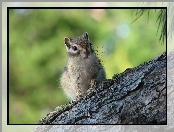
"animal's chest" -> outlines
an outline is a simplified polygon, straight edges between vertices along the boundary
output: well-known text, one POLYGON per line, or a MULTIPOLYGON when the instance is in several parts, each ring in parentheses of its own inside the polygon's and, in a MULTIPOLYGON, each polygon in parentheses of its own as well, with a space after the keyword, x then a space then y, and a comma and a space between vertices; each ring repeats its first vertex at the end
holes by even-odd
POLYGON ((85 77, 83 78, 90 76, 92 73, 93 75, 93 71, 92 68, 86 65, 83 65, 83 67, 80 63, 79 65, 74 66, 70 68, 71 70, 72 72, 73 70, 72 75, 72 76, 76 77, 74 76, 79 77, 85 77))
POLYGON ((80 62, 76 62, 72 64, 69 64, 68 70, 72 71, 70 77, 73 78, 74 81, 78 81, 77 80, 81 82, 82 80, 82 82, 90 80, 94 77, 97 71, 97 70, 94 64, 90 62, 86 61, 88 62, 78 61, 80 62))

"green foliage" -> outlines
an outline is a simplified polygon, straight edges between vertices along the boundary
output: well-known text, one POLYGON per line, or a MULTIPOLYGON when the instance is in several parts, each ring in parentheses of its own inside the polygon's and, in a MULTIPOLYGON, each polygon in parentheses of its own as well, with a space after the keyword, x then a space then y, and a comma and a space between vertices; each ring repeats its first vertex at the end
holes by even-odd
POLYGON ((106 70, 107 77, 111 79, 114 74, 122 72, 127 68, 135 67, 136 66, 155 57, 166 50, 164 45, 160 45, 158 39, 161 34, 156 34, 158 26, 155 16, 156 14, 154 10, 151 13, 148 20, 148 14, 144 15, 135 22, 131 24, 134 19, 131 14, 131 10, 118 10, 113 9, 105 10, 91 10, 83 9, 85 10, 55 9, 30 9, 24 10, 20 9, 11 9, 9 13, 10 18, 9 20, 10 24, 9 37, 9 66, 10 78, 9 85, 10 105, 9 109, 10 115, 9 123, 20 124, 34 124, 41 118, 51 111, 52 111, 58 106, 66 103, 69 101, 64 94, 60 87, 59 80, 60 77, 66 62, 67 57, 64 44, 64 37, 76 37, 87 31, 89 33, 89 37, 92 43, 106 70))
MULTIPOLYGON (((166 15, 167 9, 158 9, 158 14, 156 16, 156 21, 158 22, 158 26, 157 31, 157 33, 160 27, 161 33, 160 31, 160 36, 159 41, 161 41, 161 43, 164 43, 166 39, 167 33, 167 17, 166 15)), ((148 20, 149 18, 149 14, 151 9, 134 9, 133 12, 137 18, 134 20, 134 21, 141 17, 147 10, 148 13, 148 20)))

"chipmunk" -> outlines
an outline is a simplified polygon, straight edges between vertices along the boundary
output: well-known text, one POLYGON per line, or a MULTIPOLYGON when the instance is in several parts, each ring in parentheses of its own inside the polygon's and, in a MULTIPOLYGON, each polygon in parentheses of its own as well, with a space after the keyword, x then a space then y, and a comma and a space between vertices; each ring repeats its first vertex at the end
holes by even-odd
POLYGON ((64 71, 60 79, 60 82, 61 86, 68 97, 72 100, 76 99, 77 96, 83 96, 91 86, 91 82, 99 83, 106 79, 106 76, 104 68, 100 62, 100 61, 96 55, 93 48, 88 36, 88 33, 86 32, 81 36, 74 38, 74 39, 66 37, 64 38, 64 42, 66 47, 67 55, 68 53, 68 58, 67 63, 64 69, 64 71))

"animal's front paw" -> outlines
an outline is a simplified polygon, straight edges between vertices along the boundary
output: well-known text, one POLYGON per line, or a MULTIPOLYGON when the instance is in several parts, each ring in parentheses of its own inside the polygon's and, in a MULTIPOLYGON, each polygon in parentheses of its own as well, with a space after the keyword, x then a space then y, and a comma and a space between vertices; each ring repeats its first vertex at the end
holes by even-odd
POLYGON ((88 92, 96 88, 97 84, 97 80, 96 79, 92 79, 90 84, 90 88, 86 91, 88 92))

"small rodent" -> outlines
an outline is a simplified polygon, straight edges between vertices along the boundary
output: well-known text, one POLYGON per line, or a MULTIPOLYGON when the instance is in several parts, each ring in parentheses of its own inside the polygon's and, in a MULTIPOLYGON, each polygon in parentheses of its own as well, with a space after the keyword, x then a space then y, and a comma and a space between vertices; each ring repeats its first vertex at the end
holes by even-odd
POLYGON ((99 83, 106 79, 106 76, 104 68, 100 62, 100 61, 96 55, 93 48, 88 36, 88 34, 86 31, 84 34, 78 37, 72 39, 67 37, 64 38, 64 42, 66 47, 66 50, 68 55, 68 59, 62 75, 60 79, 60 82, 61 86, 68 97, 72 100, 76 99, 77 96, 83 96, 91 86, 91 82, 94 81, 98 84, 99 83))

